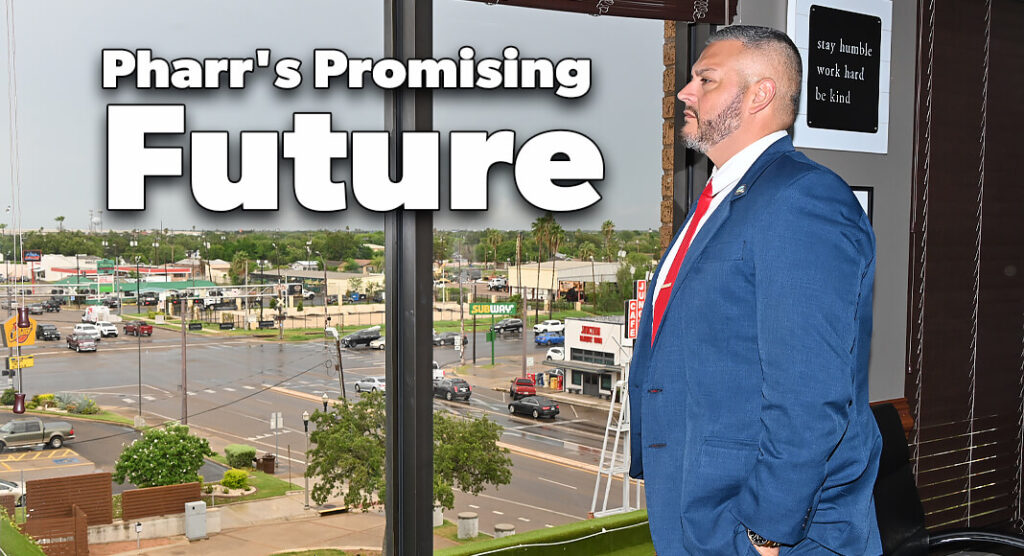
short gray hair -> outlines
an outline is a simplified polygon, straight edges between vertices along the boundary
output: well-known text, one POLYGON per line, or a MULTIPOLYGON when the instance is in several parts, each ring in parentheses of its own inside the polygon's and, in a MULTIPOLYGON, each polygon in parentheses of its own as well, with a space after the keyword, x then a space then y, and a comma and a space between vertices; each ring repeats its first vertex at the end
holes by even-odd
POLYGON ((740 42, 745 48, 769 55, 779 59, 786 74, 784 86, 789 89, 789 99, 793 120, 799 111, 802 77, 802 61, 799 51, 789 36, 781 31, 768 27, 745 25, 732 25, 720 29, 711 35, 707 41, 708 45, 718 41, 734 40, 740 42))

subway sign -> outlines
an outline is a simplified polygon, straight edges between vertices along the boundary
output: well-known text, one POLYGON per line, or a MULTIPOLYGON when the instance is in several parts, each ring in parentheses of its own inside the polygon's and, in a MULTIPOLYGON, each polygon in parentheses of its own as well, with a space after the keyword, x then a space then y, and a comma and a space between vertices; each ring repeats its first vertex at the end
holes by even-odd
POLYGON ((470 316, 483 315, 512 315, 516 314, 516 303, 470 303, 469 312, 470 316))

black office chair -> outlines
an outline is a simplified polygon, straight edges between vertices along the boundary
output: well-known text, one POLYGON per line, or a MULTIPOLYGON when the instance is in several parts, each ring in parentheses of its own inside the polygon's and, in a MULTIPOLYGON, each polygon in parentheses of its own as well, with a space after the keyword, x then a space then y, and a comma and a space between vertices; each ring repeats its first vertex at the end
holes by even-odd
POLYGON ((924 556, 934 551, 946 553, 959 549, 984 550, 997 550, 999 554, 1014 554, 1006 549, 1018 549, 1024 553, 1024 537, 976 529, 963 529, 929 533, 924 526, 925 518, 909 458, 907 443, 898 411, 892 404, 883 404, 872 407, 883 441, 879 471, 874 490, 876 514, 880 530, 884 556, 924 556))

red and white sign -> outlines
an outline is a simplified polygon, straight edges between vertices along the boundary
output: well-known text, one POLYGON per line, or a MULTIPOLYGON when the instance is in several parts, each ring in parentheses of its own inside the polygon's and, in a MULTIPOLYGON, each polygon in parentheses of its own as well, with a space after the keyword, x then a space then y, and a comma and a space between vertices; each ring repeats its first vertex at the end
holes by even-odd
POLYGON ((637 337, 639 325, 641 309, 641 302, 635 298, 628 301, 627 328, 627 338, 634 339, 637 337))
POLYGON ((582 343, 602 344, 601 331, 600 327, 594 326, 582 326, 581 334, 579 338, 582 343))
POLYGON ((648 282, 645 280, 635 280, 634 295, 640 306, 644 304, 646 297, 648 282))

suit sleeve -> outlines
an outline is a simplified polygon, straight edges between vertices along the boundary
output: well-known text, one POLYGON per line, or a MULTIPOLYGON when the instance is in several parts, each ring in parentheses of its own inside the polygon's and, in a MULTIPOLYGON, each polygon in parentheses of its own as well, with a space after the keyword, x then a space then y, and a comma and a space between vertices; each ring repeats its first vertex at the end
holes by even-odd
POLYGON ((758 346, 762 376, 761 431, 758 460, 731 508, 739 522, 765 537, 784 544, 795 544, 803 539, 826 475, 828 460, 847 430, 855 367, 851 351, 857 331, 855 320, 862 277, 874 255, 873 235, 849 197, 848 186, 832 173, 817 170, 802 176, 782 190, 763 214, 754 250, 758 346))

